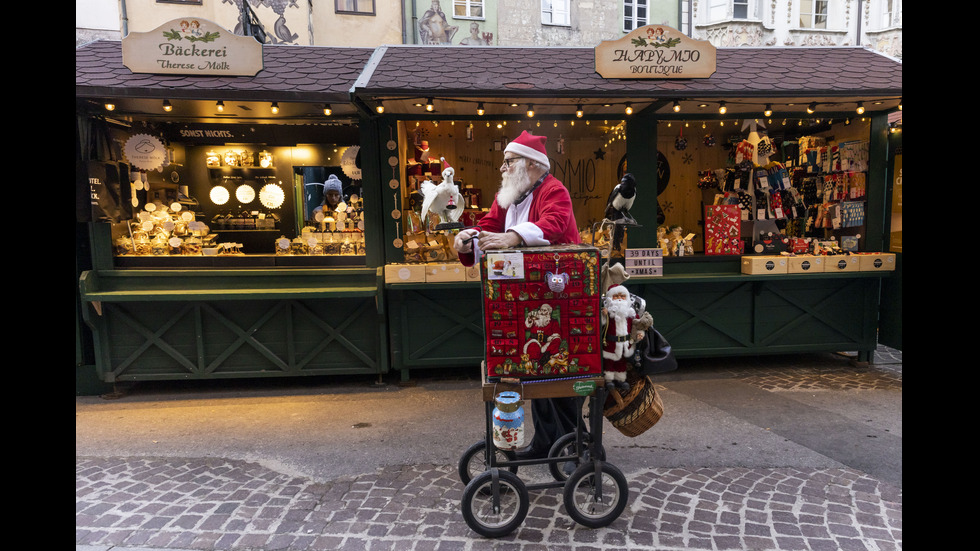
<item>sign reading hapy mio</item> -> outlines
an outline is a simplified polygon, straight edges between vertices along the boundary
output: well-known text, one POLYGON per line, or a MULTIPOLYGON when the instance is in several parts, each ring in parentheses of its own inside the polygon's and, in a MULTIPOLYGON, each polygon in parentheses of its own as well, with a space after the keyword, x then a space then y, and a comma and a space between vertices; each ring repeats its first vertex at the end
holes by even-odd
POLYGON ((708 78, 716 71, 716 49, 707 41, 693 40, 677 30, 663 25, 648 25, 636 29, 620 39, 613 41, 604 41, 595 47, 595 71, 604 78, 708 78))
POLYGON ((135 73, 208 75, 231 76, 253 76, 263 69, 262 44, 250 36, 239 36, 208 20, 196 18, 184 18, 170 21, 149 32, 132 32, 122 39, 123 64, 135 73))

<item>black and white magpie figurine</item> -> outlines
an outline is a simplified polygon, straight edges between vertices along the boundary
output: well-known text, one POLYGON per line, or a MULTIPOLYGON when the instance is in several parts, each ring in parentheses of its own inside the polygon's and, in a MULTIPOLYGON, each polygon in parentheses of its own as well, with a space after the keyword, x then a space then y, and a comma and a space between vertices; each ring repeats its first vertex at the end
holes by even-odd
POLYGON ((621 180, 621 182, 615 186, 609 196, 605 213, 606 219, 615 223, 626 224, 636 224, 635 219, 631 215, 629 211, 633 204, 636 197, 636 182, 634 176, 630 173, 626 173, 621 180))

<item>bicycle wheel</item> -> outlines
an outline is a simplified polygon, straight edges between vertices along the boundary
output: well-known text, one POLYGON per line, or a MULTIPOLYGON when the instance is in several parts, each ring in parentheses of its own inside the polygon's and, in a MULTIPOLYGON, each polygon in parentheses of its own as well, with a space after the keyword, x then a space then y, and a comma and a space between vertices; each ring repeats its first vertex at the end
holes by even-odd
POLYGON ((591 462, 583 463, 569 478, 564 485, 563 501, 569 516, 578 523, 590 528, 597 528, 606 526, 613 522, 624 511, 628 498, 628 490, 626 478, 620 470, 613 465, 599 461, 600 473, 599 486, 595 482, 595 464, 591 462), (601 487, 601 499, 599 496, 601 487))
MULTIPOLYGON (((485 453, 486 445, 486 441, 480 441, 469 447, 460 458, 458 466, 458 473, 460 478, 464 485, 469 483, 476 475, 482 472, 487 471, 490 467, 485 453)), ((495 447, 496 458, 496 462, 511 461, 516 460, 516 452, 500 450, 495 447)), ((507 468, 512 473, 516 473, 518 469, 518 465, 512 465, 507 468)))
MULTIPOLYGON (((548 458, 576 455, 580 455, 579 459, 561 462, 557 461, 549 462, 548 467, 553 477, 558 481, 566 481, 570 475, 577 467, 585 462, 589 462, 591 458, 590 447, 592 443, 591 434, 587 432, 583 433, 581 454, 577 454, 576 433, 572 432, 564 435, 555 441, 548 453, 548 458)), ((604 449, 601 445, 597 453, 597 459, 604 461, 606 457, 604 449)))
POLYGON ((529 498, 527 488, 517 475, 500 469, 493 469, 476 475, 465 487, 462 496, 462 513, 465 521, 475 532, 486 537, 496 538, 509 534, 522 523, 527 514, 529 506, 529 498), (494 473, 498 474, 496 486, 494 482, 494 473))

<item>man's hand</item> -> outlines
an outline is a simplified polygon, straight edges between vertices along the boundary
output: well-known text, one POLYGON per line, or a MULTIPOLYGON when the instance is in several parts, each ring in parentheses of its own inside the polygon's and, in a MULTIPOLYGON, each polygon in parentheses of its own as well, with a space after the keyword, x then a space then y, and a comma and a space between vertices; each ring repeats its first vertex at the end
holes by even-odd
POLYGON ((458 253, 469 253, 472 249, 472 238, 478 234, 478 230, 474 229, 466 229, 459 232, 455 237, 453 246, 458 253))
POLYGON ((509 231, 501 233, 480 232, 479 237, 481 250, 506 249, 519 247, 523 241, 520 235, 513 231, 509 231))

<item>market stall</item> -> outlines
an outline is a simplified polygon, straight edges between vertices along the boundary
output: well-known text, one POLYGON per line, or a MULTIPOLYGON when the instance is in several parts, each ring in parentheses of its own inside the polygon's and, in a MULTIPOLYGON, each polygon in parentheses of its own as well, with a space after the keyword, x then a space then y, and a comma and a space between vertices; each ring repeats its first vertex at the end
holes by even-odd
POLYGON ((349 104, 347 91, 373 50, 305 47, 268 48, 245 36, 245 46, 258 55, 258 67, 241 69, 247 61, 227 56, 233 74, 160 71, 160 63, 144 68, 146 59, 127 42, 96 42, 76 49, 77 187, 78 231, 86 235, 91 247, 79 261, 79 316, 91 334, 96 377, 104 383, 154 379, 190 379, 363 373, 380 374, 387 371, 385 309, 380 268, 383 254, 376 241, 377 197, 372 174, 361 174, 362 133, 357 110, 349 104))
POLYGON ((443 49, 424 79, 406 79, 402 68, 421 53, 416 46, 387 46, 376 51, 371 70, 355 85, 354 96, 392 153, 380 179, 386 182, 384 236, 392 366, 405 376, 413 368, 479 363, 478 284, 454 259, 449 232, 440 231, 412 205, 424 181, 442 181, 440 170, 447 163, 466 204, 461 221, 472 227, 494 199, 503 147, 523 130, 546 136, 553 175, 563 181, 571 194, 583 240, 603 245, 613 237, 597 230, 611 189, 628 173, 634 176, 639 190, 632 211, 638 223, 627 230, 621 249, 645 254, 657 249, 659 258, 624 260, 655 318, 679 357, 818 351, 856 351, 865 362, 876 347, 881 280, 891 278, 896 259, 886 251, 888 114, 901 107, 901 63, 862 48, 746 48, 718 50, 715 71, 692 78, 643 79, 634 75, 605 78, 597 72, 597 48, 495 48, 493 58, 466 49, 443 49), (858 260, 859 253, 886 253, 884 267, 812 272, 829 254, 858 260), (816 252, 821 259, 793 272, 742 269, 764 256, 799 256, 816 252), (419 149, 442 164, 419 164, 419 149))
MULTIPOLYGON (((160 74, 130 69, 117 42, 96 42, 76 49, 78 240, 79 318, 92 334, 96 373, 100 381, 400 372, 402 378, 423 367, 479 365, 484 344, 478 272, 461 266, 450 243, 459 228, 475 226, 495 199, 504 147, 524 130, 546 138, 552 174, 569 189, 582 241, 607 251, 604 261, 622 262, 678 357, 854 350, 867 360, 876 345, 882 281, 892 279, 898 259, 885 255, 902 228, 887 227, 895 156, 889 145, 890 117, 901 108, 901 63, 862 48, 744 48, 712 50, 713 66, 681 67, 656 78, 639 63, 656 56, 624 54, 630 74, 609 77, 597 56, 606 48, 502 48, 484 49, 383 46, 375 49, 262 46, 259 66, 250 73, 221 75, 160 74), (636 181, 635 223, 616 236, 603 223, 609 192, 629 174, 636 181), (815 272, 816 260, 858 259, 871 252, 870 268, 815 272), (421 58, 431 59, 423 79, 405 71, 421 58), (337 187, 344 206, 326 200, 337 187)), ((666 41, 690 53, 703 45, 666 41)), ((651 46, 630 33, 624 40, 651 46)))

